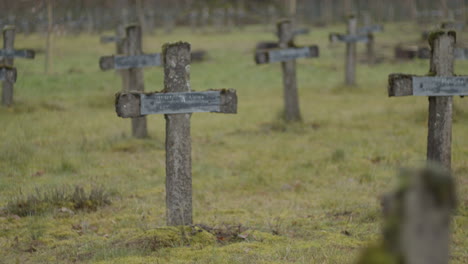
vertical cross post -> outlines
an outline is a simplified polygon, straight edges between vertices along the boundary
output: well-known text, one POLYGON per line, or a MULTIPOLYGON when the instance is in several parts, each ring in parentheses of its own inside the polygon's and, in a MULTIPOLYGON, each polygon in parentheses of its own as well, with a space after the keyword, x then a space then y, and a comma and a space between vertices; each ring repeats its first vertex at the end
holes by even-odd
MULTIPOLYGON (((367 32, 368 40, 366 44, 366 50, 367 60, 369 64, 373 64, 374 63, 375 55, 375 45, 373 32, 374 31, 370 30, 367 32)), ((364 16, 364 28, 370 28, 371 26, 371 17, 369 13, 366 13, 364 16)))
MULTIPOLYGON (((8 26, 3 29, 3 47, 5 51, 10 52, 14 52, 15 31, 15 27, 11 26, 8 26)), ((9 106, 13 104, 13 92, 14 82, 7 80, 3 80, 2 99, 2 105, 9 106)), ((8 58, 4 56, 3 61, 4 66, 13 67, 14 61, 13 57, 8 58)))
MULTIPOLYGON (((192 224, 192 185, 191 158, 190 113, 185 113, 181 114, 165 114, 166 124, 166 204, 167 224, 172 226, 177 225, 188 225, 192 224)), ((190 77, 189 67, 190 61, 190 45, 187 43, 176 43, 165 46, 163 51, 164 71, 165 76, 164 83, 165 91, 170 93, 191 92, 189 81, 190 77)))
POLYGON ((370 263, 381 263, 376 260, 377 253, 381 260, 387 263, 430 264, 449 264, 450 232, 450 224, 453 212, 456 206, 456 194, 454 181, 452 175, 444 168, 429 166, 425 168, 413 170, 406 169, 402 170, 400 187, 392 193, 385 195, 382 203, 385 220, 382 243, 366 249, 357 263, 361 264, 370 263))
POLYGON ((200 112, 228 113, 232 114, 237 113, 237 96, 236 91, 231 89, 213 90, 202 92, 191 92, 189 81, 190 77, 190 44, 181 42, 164 46, 162 56, 165 76, 164 81, 164 90, 160 92, 146 93, 136 91, 119 93, 116 97, 116 111, 119 117, 131 118, 155 114, 165 114, 166 124, 166 206, 167 224, 172 226, 192 224, 192 188, 190 123, 191 113, 200 112))
MULTIPOLYGON (((348 42, 347 41, 346 46, 345 79, 346 84, 349 85, 355 85, 356 63, 356 42, 352 41, 354 42, 348 42)), ((357 19, 353 16, 352 16, 348 18, 347 35, 355 36, 357 33, 357 19)))
POLYGON ((389 76, 389 96, 405 96, 410 95, 429 96, 429 112, 427 146, 427 160, 442 164, 446 169, 451 170, 452 114, 452 96, 464 96, 468 95, 468 76, 454 76, 455 45, 456 39, 456 33, 453 31, 437 31, 429 35, 429 42, 431 47, 430 76, 417 76, 402 74, 393 74, 389 76))
MULTIPOLYGON (((449 169, 451 168, 452 114, 452 96, 429 96, 429 111, 428 134, 427 157, 430 160, 439 162, 449 169)), ((455 38, 455 34, 443 34, 433 33, 430 42, 432 53, 430 64, 430 72, 436 76, 451 77, 454 72, 454 60, 455 38)))
MULTIPOLYGON (((128 41, 126 35, 126 28, 122 25, 118 25, 116 29, 116 54, 119 55, 124 55, 127 51, 127 46, 128 41)), ((123 90, 125 90, 128 84, 129 72, 128 70, 117 70, 118 74, 120 74, 122 79, 122 84, 123 90)))
MULTIPOLYGON (((296 64, 295 60, 291 60, 282 62, 283 79, 284 91, 284 102, 285 108, 284 112, 286 121, 298 121, 302 120, 300 112, 298 95, 296 75, 296 64)), ((283 49, 293 46, 293 25, 292 21, 288 20, 278 22, 277 26, 279 41, 279 47, 283 49)))
MULTIPOLYGON (((126 42, 124 45, 126 49, 126 56, 142 55, 142 32, 141 27, 136 25, 126 27, 126 42)), ((127 82, 123 89, 126 91, 135 91, 144 92, 144 82, 143 69, 139 68, 129 68, 127 74, 123 74, 122 77, 124 82, 127 82)), ((132 135, 137 138, 143 138, 147 137, 147 126, 146 117, 139 117, 135 118, 132 118, 132 135)))

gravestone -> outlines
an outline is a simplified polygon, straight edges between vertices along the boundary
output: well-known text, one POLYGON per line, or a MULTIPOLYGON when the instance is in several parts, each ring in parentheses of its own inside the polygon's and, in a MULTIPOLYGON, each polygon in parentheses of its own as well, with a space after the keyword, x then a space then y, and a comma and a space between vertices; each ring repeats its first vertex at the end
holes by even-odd
MULTIPOLYGON (((131 25, 126 28, 126 36, 125 41, 122 42, 122 46, 124 55, 118 55, 101 57, 99 62, 101 70, 109 70, 111 69, 120 70, 122 74, 123 88, 124 91, 144 91, 143 67, 161 66, 160 54, 142 54, 142 36, 141 27, 137 25, 131 25)), ((147 131, 146 118, 144 117, 132 118, 132 135, 137 138, 143 138, 147 137, 147 131)))
POLYGON ((198 112, 237 113, 237 96, 235 90, 214 90, 202 92, 192 92, 189 81, 190 73, 190 44, 181 42, 178 43, 165 45, 163 51, 164 71, 165 75, 163 92, 149 93, 135 92, 137 91, 119 93, 116 97, 116 111, 119 116, 125 118, 134 118, 152 114, 165 114, 166 124, 166 216, 167 226, 192 225, 192 183, 190 123, 191 113, 198 112))
POLYGON ((359 35, 357 31, 357 20, 354 16, 350 16, 348 20, 348 25, 347 34, 345 35, 337 33, 331 33, 329 37, 331 42, 337 42, 337 41, 346 43, 346 49, 345 72, 345 83, 350 86, 355 85, 356 65, 357 58, 356 43, 359 42, 368 42, 369 40, 368 35, 359 35))
POLYGON ((356 264, 398 263, 417 264, 448 264, 450 257, 449 251, 451 239, 450 234, 451 219, 456 207, 456 196, 454 179, 448 171, 435 165, 430 165, 424 168, 413 170, 405 169, 401 171, 399 187, 392 193, 385 196, 382 202, 385 221, 383 226, 382 239, 375 245, 365 249, 356 264))
MULTIPOLYGON (((0 52, 0 64, 5 67, 12 68, 14 64, 14 58, 34 59, 36 53, 32 50, 14 50, 15 32, 15 26, 5 26, 3 29, 3 48, 0 52)), ((16 80, 16 69, 15 72, 15 77, 13 82, 11 78, 6 78, 3 80, 2 99, 2 105, 7 106, 11 106, 13 103, 13 92, 14 84, 16 80)))
POLYGON ((277 25, 279 40, 278 45, 279 49, 269 49, 257 50, 255 56, 255 60, 257 64, 266 64, 270 63, 281 62, 283 74, 284 94, 284 117, 286 121, 298 121, 302 120, 300 112, 298 93, 297 89, 296 70, 296 64, 295 60, 299 58, 312 58, 320 56, 318 46, 298 47, 294 44, 293 23, 289 20, 279 21, 277 25))
POLYGON ((431 34, 430 39, 431 52, 430 67, 430 76, 419 76, 403 74, 391 74, 389 77, 389 83, 388 92, 389 96, 429 96, 429 114, 428 129, 427 152, 427 160, 438 162, 450 170, 451 166, 452 119, 452 96, 463 96, 468 95, 468 77, 464 76, 454 76, 455 45, 456 39, 456 33, 452 31, 438 31, 431 34))

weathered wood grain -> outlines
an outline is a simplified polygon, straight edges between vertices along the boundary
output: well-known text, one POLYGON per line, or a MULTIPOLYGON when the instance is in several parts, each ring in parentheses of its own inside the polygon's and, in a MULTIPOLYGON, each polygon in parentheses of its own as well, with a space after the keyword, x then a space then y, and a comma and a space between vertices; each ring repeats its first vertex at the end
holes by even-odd
MULTIPOLYGON (((191 114, 165 114, 166 124, 166 221, 168 226, 190 225, 193 223, 192 218, 192 194, 191 149, 190 120, 191 114)), ((190 44, 182 42, 173 44, 165 45, 163 50, 164 70, 165 75, 164 82, 165 92, 171 93, 186 92, 191 92, 191 88, 189 83, 190 79, 190 44)))
MULTIPOLYGON (((356 84, 355 77, 356 73, 357 53, 356 40, 351 42, 346 42, 346 50, 345 73, 345 81, 346 85, 352 86, 356 84)), ((349 18, 348 23, 347 36, 356 36, 357 30, 357 20, 354 16, 349 18)), ((366 37, 367 40, 367 36, 366 37)))
MULTIPOLYGON (((296 64, 295 60, 291 60, 282 62, 282 63, 284 94, 285 116, 285 120, 290 122, 297 121, 301 121, 302 119, 300 112, 299 99, 297 86, 296 73, 296 64)), ((293 31, 293 24, 290 20, 286 20, 278 23, 277 27, 278 31, 279 41, 279 45, 280 49, 284 49, 289 48, 293 45, 293 40, 294 36, 293 31)))
POLYGON ((116 96, 116 109, 118 116, 125 118, 133 118, 153 114, 176 114, 202 112, 227 113, 237 113, 237 95, 235 90, 231 89, 224 89, 220 90, 213 90, 201 92, 162 93, 144 93, 130 92, 118 93, 116 96))
POLYGON ((305 47, 292 48, 282 49, 276 49, 257 51, 255 55, 255 60, 257 64, 263 64, 270 63, 287 61, 302 58, 315 58, 319 56, 319 48, 315 45, 305 47))
MULTIPOLYGON (((142 54, 142 33, 140 25, 131 25, 126 28, 127 42, 125 46, 126 50, 125 55, 128 56, 136 56, 142 54)), ((143 73, 142 69, 138 68, 129 68, 128 71, 128 76, 127 85, 125 88, 126 91, 131 91, 144 92, 144 80, 143 73)), ((147 131, 147 126, 146 117, 138 117, 132 119, 132 135, 137 138, 146 138, 148 134, 147 131)))
MULTIPOLYGON (((452 128, 453 98, 450 96, 442 96, 434 97, 430 96, 429 101, 428 141, 427 148, 427 160, 434 161, 440 163, 447 169, 451 170, 451 152, 452 128)), ((430 39, 432 54, 430 65, 430 71, 437 76, 449 77, 453 76, 454 68, 454 53, 456 38, 455 32, 450 31, 448 32, 441 32, 433 33, 430 39)))
POLYGON ((413 88, 412 81, 413 75, 405 74, 391 74, 390 76, 389 74, 388 89, 388 96, 392 97, 395 96, 408 96, 413 95, 413 88))
POLYGON ((1 67, 0 70, 0 81, 5 81, 9 82, 14 83, 16 82, 17 74, 16 68, 5 67, 1 67))

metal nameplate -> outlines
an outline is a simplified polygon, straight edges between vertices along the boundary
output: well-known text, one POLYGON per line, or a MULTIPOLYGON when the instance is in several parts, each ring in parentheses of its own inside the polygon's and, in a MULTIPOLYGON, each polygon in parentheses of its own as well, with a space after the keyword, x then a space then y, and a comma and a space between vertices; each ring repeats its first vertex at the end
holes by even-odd
POLYGON ((383 31, 383 27, 380 25, 372 25, 370 26, 365 26, 359 29, 358 32, 360 34, 367 34, 377 32, 381 32, 383 31))
POLYGON ((468 77, 431 77, 412 77, 413 95, 418 96, 461 96, 468 95, 468 77))
POLYGON ((105 43, 118 42, 122 40, 122 38, 115 36, 102 36, 100 40, 102 42, 100 43, 105 43))
POLYGON ((298 29, 293 32, 294 35, 302 35, 309 34, 310 30, 306 28, 301 28, 303 29, 298 29))
POLYGON ((368 42, 369 39, 367 35, 349 35, 335 34, 331 34, 330 36, 330 40, 334 42, 337 41, 350 43, 351 42, 368 42))
POLYGON ((13 58, 17 57, 24 58, 33 58, 34 56, 34 51, 32 50, 6 50, 2 49, 4 50, 0 50, 0 57, 7 58, 13 58))
POLYGON ((209 91, 205 92, 194 92, 172 93, 156 93, 147 95, 143 93, 140 98, 141 102, 140 111, 141 109, 141 115, 158 114, 175 114, 201 112, 220 112, 221 99, 221 95, 219 91, 209 91))
POLYGON ((317 56, 316 52, 314 52, 310 51, 314 48, 308 47, 304 47, 302 48, 298 48, 282 49, 272 50, 268 51, 269 63, 278 62, 293 60, 300 58, 311 57, 315 57, 317 56))
POLYGON ((158 53, 154 54, 149 54, 129 56, 114 56, 114 61, 115 69, 124 69, 137 68, 157 66, 161 66, 162 64, 161 59, 161 55, 158 53))

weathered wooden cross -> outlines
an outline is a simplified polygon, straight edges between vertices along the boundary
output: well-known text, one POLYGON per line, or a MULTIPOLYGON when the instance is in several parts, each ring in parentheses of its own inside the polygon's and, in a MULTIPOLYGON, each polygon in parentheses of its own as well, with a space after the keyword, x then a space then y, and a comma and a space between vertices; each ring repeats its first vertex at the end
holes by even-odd
POLYGON ((348 23, 347 34, 345 35, 337 33, 331 33, 329 37, 331 42, 336 42, 338 41, 346 43, 346 50, 345 73, 345 81, 346 85, 355 85, 355 81, 356 67, 357 56, 356 43, 359 42, 368 42, 369 38, 368 35, 359 35, 357 31, 357 19, 353 16, 349 16, 348 23))
POLYGON ((454 61, 456 34, 454 31, 438 31, 431 34, 429 41, 431 49, 430 68, 430 72, 429 76, 418 76, 403 74, 391 74, 389 77, 389 83, 388 92, 389 96, 429 96, 429 113, 428 130, 427 153, 427 160, 432 161, 439 162, 448 169, 451 169, 451 152, 452 130, 452 96, 463 96, 468 95, 468 76, 454 76, 454 61))
POLYGON ((367 35, 368 39, 367 43, 366 44, 366 48, 367 62, 372 65, 375 61, 375 44, 374 33, 381 32, 383 31, 383 27, 380 25, 365 25, 365 26, 358 29, 358 34, 361 35, 367 35))
POLYGON ((116 94, 116 111, 119 116, 125 118, 136 118, 151 114, 165 114, 166 124, 166 212, 168 225, 192 225, 192 187, 191 154, 190 119, 191 113, 200 112, 237 113, 237 98, 236 91, 231 89, 221 90, 213 90, 202 92, 192 92, 189 81, 190 73, 190 44, 180 42, 178 43, 165 45, 163 49, 163 63, 165 76, 164 81, 164 88, 163 92, 145 93, 138 91, 130 91, 116 94))
POLYGON ((319 49, 316 45, 304 47, 296 47, 294 43, 294 36, 293 25, 290 20, 279 21, 277 26, 279 39, 279 49, 256 50, 255 58, 256 64, 262 64, 280 62, 282 63, 284 91, 284 105, 285 103, 284 115, 286 121, 298 121, 302 120, 300 112, 296 76, 296 64, 295 60, 299 58, 313 58, 319 56, 319 49))
MULTIPOLYGON (((0 50, 0 57, 1 65, 9 67, 13 67, 14 63, 14 58, 19 58, 34 59, 36 53, 32 50, 14 50, 15 32, 15 26, 6 26, 3 30, 3 40, 4 46, 2 50, 0 50)), ((10 78, 3 79, 2 100, 2 105, 9 106, 13 104, 13 91, 14 83, 16 80, 15 76, 14 81, 10 78)))
MULTIPOLYGON (((126 28, 126 37, 123 43, 124 55, 105 56, 100 58, 100 67, 103 71, 114 69, 122 71, 123 91, 136 91, 143 92, 144 88, 143 67, 160 66, 162 65, 159 53, 151 54, 142 54, 142 31, 140 26, 136 25, 131 25, 126 28)), ((132 118, 132 135, 137 138, 143 138, 147 137, 147 124, 145 116, 141 117, 132 118)))

